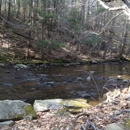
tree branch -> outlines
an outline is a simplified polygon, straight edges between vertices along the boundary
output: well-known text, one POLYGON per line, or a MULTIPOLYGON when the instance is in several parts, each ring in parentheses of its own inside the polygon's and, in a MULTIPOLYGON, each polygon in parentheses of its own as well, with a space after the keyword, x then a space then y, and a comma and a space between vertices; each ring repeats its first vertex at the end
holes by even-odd
POLYGON ((110 22, 123 13, 125 11, 122 11, 116 15, 104 26, 99 34, 101 34, 110 23, 110 22))
POLYGON ((110 11, 116 11, 121 10, 125 10, 125 7, 124 6, 111 8, 112 7, 107 6, 103 1, 99 0, 97 0, 100 4, 101 5, 106 9, 110 11))
POLYGON ((125 4, 129 7, 127 8, 130 8, 130 4, 129 0, 122 0, 124 3, 125 4))
POLYGON ((106 3, 101 0, 97 0, 100 4, 101 5, 106 9, 110 11, 116 11, 123 10, 125 15, 127 15, 129 18, 130 20, 130 2, 127 1, 129 0, 121 0, 124 2, 124 6, 118 7, 113 7, 115 8, 107 6, 108 5, 104 4, 106 3))

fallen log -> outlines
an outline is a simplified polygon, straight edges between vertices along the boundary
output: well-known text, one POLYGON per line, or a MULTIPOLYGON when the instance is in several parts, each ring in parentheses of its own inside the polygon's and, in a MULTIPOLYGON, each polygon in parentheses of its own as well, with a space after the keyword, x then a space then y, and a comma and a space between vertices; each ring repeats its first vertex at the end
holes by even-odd
POLYGON ((6 19, 1 16, 0 17, 7 27, 12 28, 12 32, 14 32, 16 34, 25 38, 33 40, 34 39, 30 37, 31 32, 29 28, 29 26, 21 24, 16 24, 6 20, 6 19))

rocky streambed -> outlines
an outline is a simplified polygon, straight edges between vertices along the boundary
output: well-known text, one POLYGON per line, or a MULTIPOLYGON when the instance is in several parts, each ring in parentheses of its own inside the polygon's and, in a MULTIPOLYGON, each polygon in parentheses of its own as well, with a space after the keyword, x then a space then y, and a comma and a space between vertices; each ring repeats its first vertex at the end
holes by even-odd
POLYGON ((117 64, 107 65, 108 64, 88 65, 79 65, 57 66, 47 67, 40 65, 36 66, 34 65, 30 65, 26 66, 26 65, 19 64, 14 66, 9 67, 1 66, 0 69, 0 100, 10 99, 11 100, 18 100, 25 101, 25 102, 33 104, 34 101, 40 99, 52 99, 59 98, 63 99, 78 98, 84 98, 88 100, 93 101, 94 98, 97 102, 98 101, 99 93, 100 91, 101 95, 111 89, 124 87, 127 84, 130 77, 129 68, 128 69, 129 64, 120 64, 122 65, 117 64))

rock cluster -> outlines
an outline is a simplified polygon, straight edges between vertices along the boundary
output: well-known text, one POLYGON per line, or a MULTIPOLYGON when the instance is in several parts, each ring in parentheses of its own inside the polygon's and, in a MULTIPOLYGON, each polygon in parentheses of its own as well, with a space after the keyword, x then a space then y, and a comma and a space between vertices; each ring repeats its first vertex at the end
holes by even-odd
POLYGON ((68 111, 72 113, 77 113, 81 112, 82 107, 83 108, 87 108, 91 106, 88 103, 87 105, 87 101, 82 99, 69 100, 55 99, 50 99, 48 100, 35 100, 33 107, 29 104, 22 101, 16 100, 8 100, 0 101, 0 121, 3 121, 0 124, 0 128, 2 127, 9 126, 13 126, 15 124, 13 120, 19 120, 17 119, 28 120, 37 119, 37 115, 36 112, 44 112, 52 110, 57 110, 64 107, 65 111, 68 111))

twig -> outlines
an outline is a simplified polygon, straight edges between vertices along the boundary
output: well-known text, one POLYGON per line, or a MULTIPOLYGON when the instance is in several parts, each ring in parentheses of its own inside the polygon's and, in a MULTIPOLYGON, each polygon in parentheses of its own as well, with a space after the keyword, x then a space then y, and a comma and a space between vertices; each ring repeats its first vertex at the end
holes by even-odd
MULTIPOLYGON (((78 115, 77 115, 74 120, 72 124, 72 126, 67 130, 72 130, 74 126, 75 125, 78 118, 82 116, 86 116, 89 117, 89 114, 85 113, 83 113, 78 115)), ((84 130, 84 129, 83 128, 83 130, 84 130)))
POLYGON ((113 118, 114 118, 114 117, 123 113, 124 112, 130 113, 130 109, 124 109, 126 110, 122 110, 118 112, 111 116, 108 117, 113 118))
POLYGON ((105 90, 110 91, 105 87, 108 83, 108 82, 113 81, 114 83, 114 79, 110 79, 110 81, 109 79, 105 85, 104 85, 101 92, 101 97, 103 93, 103 89, 107 89, 105 90))
POLYGON ((93 80, 97 90, 99 98, 101 98, 101 93, 100 95, 99 89, 95 80, 91 73, 87 72, 89 71, 83 70, 73 70, 76 71, 82 71, 88 73, 93 80))
POLYGON ((99 89, 95 80, 91 73, 88 72, 88 71, 84 71, 86 72, 90 75, 93 80, 98 93, 99 97, 100 98, 101 98, 100 91, 99 93, 99 89))
POLYGON ((86 123, 87 125, 86 126, 82 125, 81 129, 83 130, 87 130, 88 128, 92 127, 93 130, 97 130, 97 128, 87 119, 86 123))
POLYGON ((86 116, 89 117, 89 114, 85 113, 83 113, 78 115, 77 115, 74 121, 75 124, 77 120, 77 119, 82 116, 86 116))

